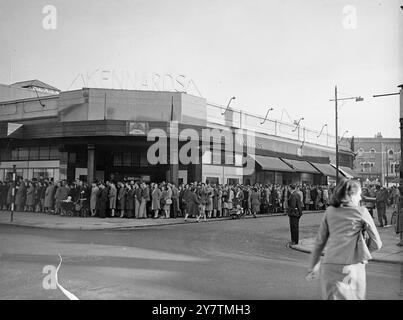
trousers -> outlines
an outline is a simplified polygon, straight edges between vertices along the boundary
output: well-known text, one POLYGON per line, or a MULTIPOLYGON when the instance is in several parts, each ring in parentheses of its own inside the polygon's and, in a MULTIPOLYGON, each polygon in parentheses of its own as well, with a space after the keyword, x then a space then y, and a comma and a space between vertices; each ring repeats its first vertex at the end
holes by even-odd
POLYGON ((380 226, 388 225, 387 224, 386 207, 385 207, 382 206, 377 208, 378 220, 380 226), (386 223, 383 223, 384 222, 386 223))
POLYGON ((294 244, 298 244, 299 238, 299 217, 291 217, 290 215, 289 220, 291 236, 291 242, 294 244))

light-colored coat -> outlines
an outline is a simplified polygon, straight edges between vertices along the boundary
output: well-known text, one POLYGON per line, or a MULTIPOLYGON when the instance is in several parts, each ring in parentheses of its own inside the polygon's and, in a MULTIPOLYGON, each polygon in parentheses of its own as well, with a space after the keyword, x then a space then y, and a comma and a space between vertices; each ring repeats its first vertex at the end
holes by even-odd
POLYGON ((90 208, 91 210, 95 210, 96 209, 97 197, 97 196, 99 189, 98 187, 94 187, 91 189, 90 204, 90 208))
POLYGON ((157 187, 158 188, 153 189, 151 197, 152 197, 151 209, 154 210, 159 210, 160 208, 160 202, 162 194, 161 190, 157 187))
POLYGON ((330 205, 325 211, 315 242, 314 248, 311 255, 310 266, 312 268, 317 264, 324 248, 326 246, 326 252, 322 264, 338 264, 349 265, 367 261, 372 258, 370 252, 378 250, 382 247, 382 242, 373 220, 368 211, 365 207, 352 206, 336 208, 330 205), (365 243, 361 237, 365 229, 370 239, 370 245, 367 249, 365 243))
POLYGON ((114 185, 111 185, 108 196, 109 198, 109 208, 112 209, 116 209, 117 190, 114 185))
POLYGON ((45 194, 44 207, 48 208, 52 208, 54 204, 54 185, 49 185, 46 189, 45 194))

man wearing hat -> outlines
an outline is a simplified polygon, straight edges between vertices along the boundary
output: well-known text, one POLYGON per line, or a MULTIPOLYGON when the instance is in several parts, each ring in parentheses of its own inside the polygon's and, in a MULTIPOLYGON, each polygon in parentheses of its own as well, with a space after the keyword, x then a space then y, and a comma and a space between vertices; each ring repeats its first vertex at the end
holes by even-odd
POLYGON ((291 245, 295 245, 298 244, 299 238, 299 220, 302 215, 302 211, 301 202, 300 196, 297 191, 295 185, 290 185, 289 188, 288 204, 287 213, 289 217, 290 228, 291 236, 291 245))

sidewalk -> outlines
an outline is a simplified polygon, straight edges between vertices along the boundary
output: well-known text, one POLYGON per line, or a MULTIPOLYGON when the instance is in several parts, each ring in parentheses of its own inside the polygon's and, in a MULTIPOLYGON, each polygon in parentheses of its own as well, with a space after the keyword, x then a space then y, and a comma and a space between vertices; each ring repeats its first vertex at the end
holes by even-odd
MULTIPOLYGON (((52 229, 77 230, 94 230, 117 229, 131 229, 136 228, 183 224, 196 223, 196 219, 194 218, 188 219, 186 223, 183 218, 169 219, 153 219, 149 218, 145 219, 105 218, 104 219, 92 217, 86 218, 55 215, 42 213, 22 212, 14 212, 13 218, 13 222, 10 222, 11 211, 0 211, 0 225, 9 225, 52 229)), ((216 218, 208 219, 207 222, 212 221, 219 221, 233 219, 230 217, 225 217, 221 218, 216 218)), ((263 214, 257 215, 257 218, 284 215, 281 213, 279 214, 263 214)), ((245 216, 246 220, 254 217, 253 216, 245 216)), ((203 223, 202 219, 199 223, 203 223)), ((310 212, 304 212, 305 214, 310 212)))
MULTIPOLYGON (((394 226, 389 225, 389 226, 382 228, 377 228, 381 238, 383 245, 380 251, 372 253, 372 261, 403 264, 403 248, 396 245, 399 241, 399 237, 395 232, 394 226)), ((292 249, 307 253, 311 253, 314 244, 315 238, 307 238, 299 241, 299 245, 289 245, 292 249)))

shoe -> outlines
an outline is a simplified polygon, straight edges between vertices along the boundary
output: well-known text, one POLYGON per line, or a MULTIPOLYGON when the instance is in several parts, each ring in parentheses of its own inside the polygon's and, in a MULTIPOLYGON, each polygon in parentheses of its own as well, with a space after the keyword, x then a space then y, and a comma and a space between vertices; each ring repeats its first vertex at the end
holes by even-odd
POLYGON ((403 246, 403 243, 401 242, 400 242, 395 245, 399 246, 403 246))

